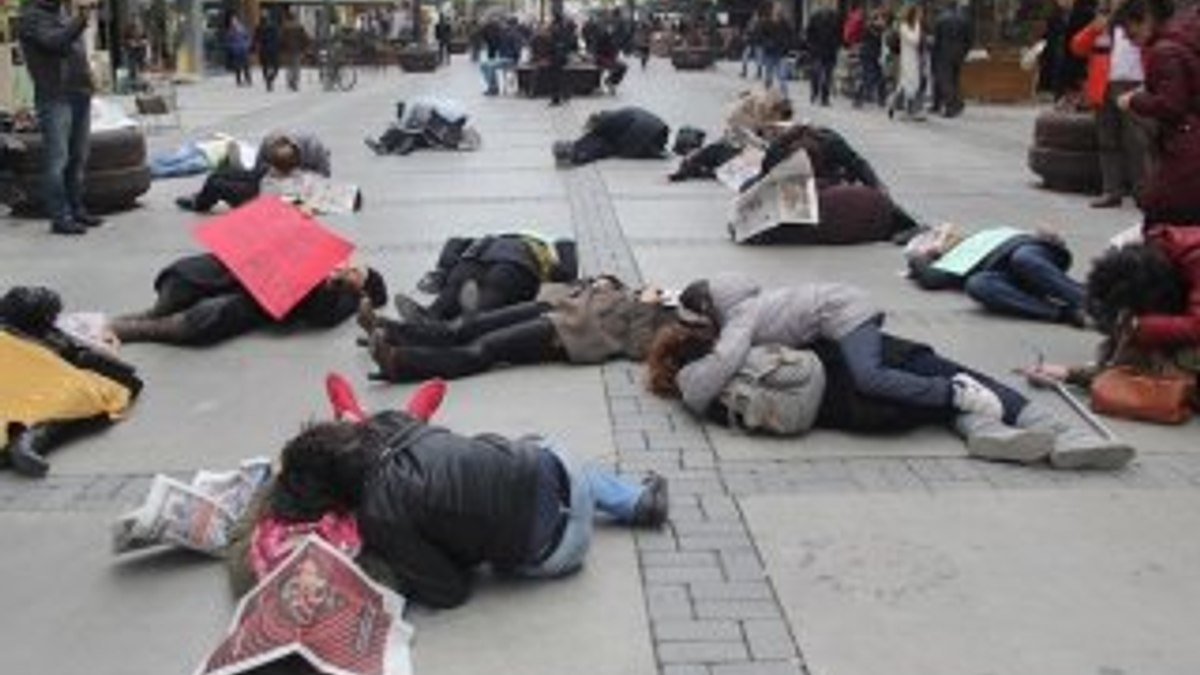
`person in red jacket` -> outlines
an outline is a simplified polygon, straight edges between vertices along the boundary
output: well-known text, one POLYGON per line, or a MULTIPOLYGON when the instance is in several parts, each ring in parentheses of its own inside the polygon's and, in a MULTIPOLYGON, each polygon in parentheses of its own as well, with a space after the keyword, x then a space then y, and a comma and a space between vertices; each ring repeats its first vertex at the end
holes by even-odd
POLYGON ((1091 204, 1097 208, 1112 208, 1120 206, 1126 194, 1137 195, 1141 188, 1146 170, 1148 142, 1143 124, 1117 105, 1122 96, 1139 88, 1144 78, 1141 51, 1128 34, 1125 26, 1111 20, 1107 11, 1102 7, 1091 24, 1077 33, 1071 41, 1071 50, 1076 56, 1088 58, 1088 75, 1085 89, 1087 100, 1095 112, 1103 188, 1103 195, 1091 204))
POLYGON ((1157 123, 1158 133, 1155 162, 1140 197, 1147 227, 1157 224, 1200 225, 1200 8, 1193 6, 1172 16, 1170 0, 1128 0, 1120 15, 1133 39, 1144 46, 1147 56, 1145 89, 1118 98, 1118 106, 1157 123))

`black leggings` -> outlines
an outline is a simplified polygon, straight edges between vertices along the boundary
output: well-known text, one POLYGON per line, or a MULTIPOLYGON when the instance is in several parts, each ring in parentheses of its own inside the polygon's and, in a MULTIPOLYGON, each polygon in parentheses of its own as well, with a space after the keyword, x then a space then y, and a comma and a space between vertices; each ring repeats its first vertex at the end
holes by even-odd
POLYGON ((207 177, 201 189, 194 197, 195 208, 200 211, 208 211, 222 201, 233 207, 239 206, 257 197, 259 193, 262 174, 257 171, 226 168, 215 171, 207 177))
POLYGON ((492 332, 542 318, 552 307, 546 303, 530 301, 518 303, 450 321, 430 322, 411 322, 399 323, 383 320, 382 326, 389 342, 394 344, 421 347, 449 347, 466 345, 492 332))
POLYGON ((392 345, 384 348, 383 353, 375 355, 386 379, 402 382, 438 377, 453 379, 483 372, 501 363, 514 364, 533 364, 566 360, 566 354, 559 342, 553 323, 544 316, 488 331, 467 343, 451 346, 420 346, 392 345))
POLYGON ((271 323, 271 319, 251 296, 239 287, 222 293, 205 293, 177 276, 167 275, 159 282, 157 301, 150 314, 155 318, 181 317, 182 321, 177 330, 164 332, 157 341, 194 346, 210 345, 244 334, 271 323))
POLYGON ((431 315, 442 320, 450 320, 462 314, 465 308, 460 305, 460 297, 463 286, 469 281, 475 281, 479 290, 477 305, 473 311, 484 312, 530 300, 536 296, 540 285, 539 278, 521 265, 503 262, 491 263, 474 260, 461 260, 450 269, 445 283, 428 310, 431 315))

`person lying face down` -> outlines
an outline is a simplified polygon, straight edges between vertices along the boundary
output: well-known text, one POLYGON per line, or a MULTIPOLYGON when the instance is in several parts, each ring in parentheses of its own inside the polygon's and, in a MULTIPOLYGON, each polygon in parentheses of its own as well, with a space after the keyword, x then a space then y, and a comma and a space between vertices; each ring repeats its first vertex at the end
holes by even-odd
POLYGON ((614 277, 603 276, 566 284, 544 284, 537 300, 462 317, 450 322, 424 320, 397 322, 376 317, 373 311, 365 310, 360 316, 360 325, 368 332, 371 355, 381 371, 371 377, 399 382, 435 377, 455 378, 483 372, 498 364, 528 364, 554 362, 594 364, 618 358, 642 361, 659 326, 674 320, 676 308, 667 304, 662 290, 654 287, 630 288, 614 277))
POLYGON ((644 109, 630 106, 614 110, 598 112, 590 116, 585 126, 585 134, 576 141, 561 141, 554 144, 552 150, 557 161, 564 165, 581 165, 611 157, 635 159, 664 158, 670 135, 670 127, 658 116, 644 109))
POLYGON ((204 213, 209 211, 222 201, 232 207, 240 206, 260 195, 264 178, 282 179, 300 172, 314 173, 326 178, 331 176, 330 152, 316 137, 308 134, 274 132, 266 137, 261 143, 254 168, 248 170, 229 167, 217 169, 208 176, 199 191, 176 199, 177 206, 184 210, 204 213))
POLYGON ((971 234, 963 233, 956 225, 944 224, 912 238, 905 249, 909 277, 923 289, 963 288, 968 296, 991 311, 1044 321, 1065 323, 1079 327, 1086 326, 1084 286, 1065 274, 1072 262, 1071 252, 1057 234, 1048 231, 1024 232, 1009 228, 987 228, 971 234), (938 265, 939 261, 954 262, 954 266, 938 265))
POLYGON ((144 312, 113 318, 110 329, 124 342, 154 342, 191 346, 211 345, 271 324, 296 325, 300 324, 329 329, 355 314, 363 300, 374 306, 380 306, 387 302, 386 284, 379 272, 365 266, 347 265, 337 268, 310 292, 283 318, 276 320, 266 313, 236 277, 212 254, 199 254, 178 259, 160 272, 153 284, 157 295, 154 306, 144 312))
MULTIPOLYGON (((812 421, 813 427, 889 435, 928 425, 947 426, 965 439, 969 455, 982 459, 1028 464, 1046 462, 1058 469, 1117 469, 1127 464, 1135 454, 1133 447, 1121 440, 1102 437, 1089 428, 1060 418, 1002 383, 936 353, 930 346, 883 333, 882 342, 884 365, 919 376, 938 376, 950 378, 967 373, 1001 401, 1008 424, 984 415, 913 405, 901 400, 887 400, 860 393, 844 356, 836 343, 822 338, 809 346, 824 377, 809 377, 792 398, 800 409, 816 409, 815 413, 800 411, 796 418, 812 421)), ((708 322, 688 321, 668 326, 659 331, 647 360, 647 389, 661 397, 687 399, 696 395, 687 388, 695 384, 679 376, 682 370, 711 352, 717 335, 708 322)), ((731 418, 721 398, 716 398, 699 414, 711 421, 727 425, 731 418)))
POLYGON ((413 601, 436 607, 454 607, 468 600, 473 572, 484 563, 501 573, 533 578, 549 578, 569 574, 582 566, 591 541, 594 514, 598 512, 623 525, 658 528, 668 517, 667 480, 653 473, 639 485, 595 467, 579 467, 560 444, 533 435, 514 440, 493 434, 466 436, 427 423, 407 413, 392 411, 375 414, 360 422, 331 422, 311 425, 287 443, 282 452, 282 468, 272 493, 272 511, 293 520, 314 520, 330 510, 353 512, 365 550, 382 559, 391 571, 397 591, 413 601))

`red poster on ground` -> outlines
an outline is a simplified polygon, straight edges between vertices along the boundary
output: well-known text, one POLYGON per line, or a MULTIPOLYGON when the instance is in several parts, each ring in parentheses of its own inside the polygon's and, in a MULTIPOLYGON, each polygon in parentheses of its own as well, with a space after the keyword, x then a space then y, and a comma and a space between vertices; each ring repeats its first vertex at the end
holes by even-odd
POLYGON ((225 265, 272 317, 279 319, 285 315, 338 265, 347 259, 353 250, 353 245, 296 207, 273 195, 264 195, 227 213, 209 219, 196 228, 193 236, 225 265))

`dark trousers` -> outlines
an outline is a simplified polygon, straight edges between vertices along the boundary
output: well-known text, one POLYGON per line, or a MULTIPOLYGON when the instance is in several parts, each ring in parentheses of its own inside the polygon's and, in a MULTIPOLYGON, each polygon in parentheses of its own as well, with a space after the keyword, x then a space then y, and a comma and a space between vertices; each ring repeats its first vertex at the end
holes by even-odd
POLYGON ((886 84, 879 61, 875 60, 865 60, 860 63, 860 75, 857 89, 855 95, 855 105, 861 105, 865 101, 873 102, 879 105, 884 105, 886 101, 886 84))
POLYGON ((1140 82, 1111 82, 1106 91, 1103 105, 1096 112, 1097 129, 1103 190, 1106 195, 1137 195, 1142 187, 1148 159, 1148 141, 1146 131, 1131 113, 1121 111, 1117 106, 1116 102, 1120 95, 1140 87, 1140 82))
POLYGON ((394 344, 421 347, 450 347, 467 345, 490 333, 541 318, 551 309, 550 304, 532 301, 518 303, 468 316, 462 316, 450 321, 430 322, 387 322, 383 324, 388 341, 394 344))
POLYGON ((161 279, 157 288, 158 298, 152 313, 157 318, 182 316, 182 330, 178 333, 171 333, 166 337, 173 343, 194 346, 211 345, 252 331, 257 328, 270 324, 272 320, 249 294, 239 287, 224 289, 205 289, 194 286, 181 277, 168 274, 161 279))
POLYGON ((235 75, 235 81, 237 86, 252 86, 252 79, 248 54, 229 54, 229 64, 235 75))
POLYGON ((274 82, 278 75, 280 68, 280 63, 278 55, 260 55, 262 73, 267 91, 273 91, 274 82))
POLYGON ((1047 321, 1060 321, 1069 313, 1082 309, 1085 298, 1084 287, 1065 273, 1049 245, 1035 242, 1019 245, 1005 260, 1002 265, 973 273, 966 279, 965 290, 968 296, 993 311, 1047 321))
POLYGON ((567 356, 559 343, 556 331, 551 321, 543 316, 486 332, 466 344, 445 347, 401 346, 392 348, 393 364, 382 369, 393 381, 414 381, 434 377, 453 379, 483 372, 501 363, 517 365, 564 361, 567 356))
POLYGON ((541 281, 523 266, 513 263, 489 263, 476 260, 462 260, 455 264, 447 275, 446 282, 429 308, 429 313, 440 319, 447 320, 463 314, 464 310, 460 303, 463 286, 473 281, 478 291, 477 306, 471 309, 476 312, 484 312, 516 303, 533 299, 537 294, 541 281))
POLYGON ((949 377, 937 374, 931 375, 920 374, 887 366, 884 359, 884 339, 878 322, 869 320, 836 342, 855 388, 861 394, 914 406, 943 409, 953 407, 951 382, 949 377))
MULTIPOLYGON (((555 104, 563 102, 568 98, 567 82, 564 64, 552 62, 544 71, 548 78, 550 87, 551 103, 555 104)), ((537 88, 535 84, 535 92, 537 88)))
POLYGON ((968 374, 996 394, 1000 400, 1003 408, 1003 421, 1007 424, 1013 424, 1024 407, 1028 404, 1028 400, 1018 392, 983 373, 971 369, 938 354, 930 348, 916 350, 900 363, 895 366, 915 376, 948 380, 961 373, 968 374))
POLYGON ((45 158, 43 170, 43 198, 48 215, 55 222, 69 221, 74 215, 83 212, 84 178, 90 147, 90 95, 85 93, 72 93, 56 99, 36 101, 35 107, 43 138, 45 158))
POLYGON ((833 84, 833 76, 836 63, 836 56, 832 59, 815 59, 811 68, 810 101, 814 103, 819 102, 823 105, 829 105, 833 84))
POLYGON ((961 78, 962 62, 957 59, 939 59, 934 65, 935 88, 934 95, 934 108, 941 111, 947 116, 955 116, 961 113, 964 106, 961 95, 961 78))
POLYGON ((207 177, 200 191, 194 196, 195 208, 200 211, 208 211, 222 201, 234 208, 257 197, 260 189, 261 175, 256 171, 226 168, 215 171, 207 177))

